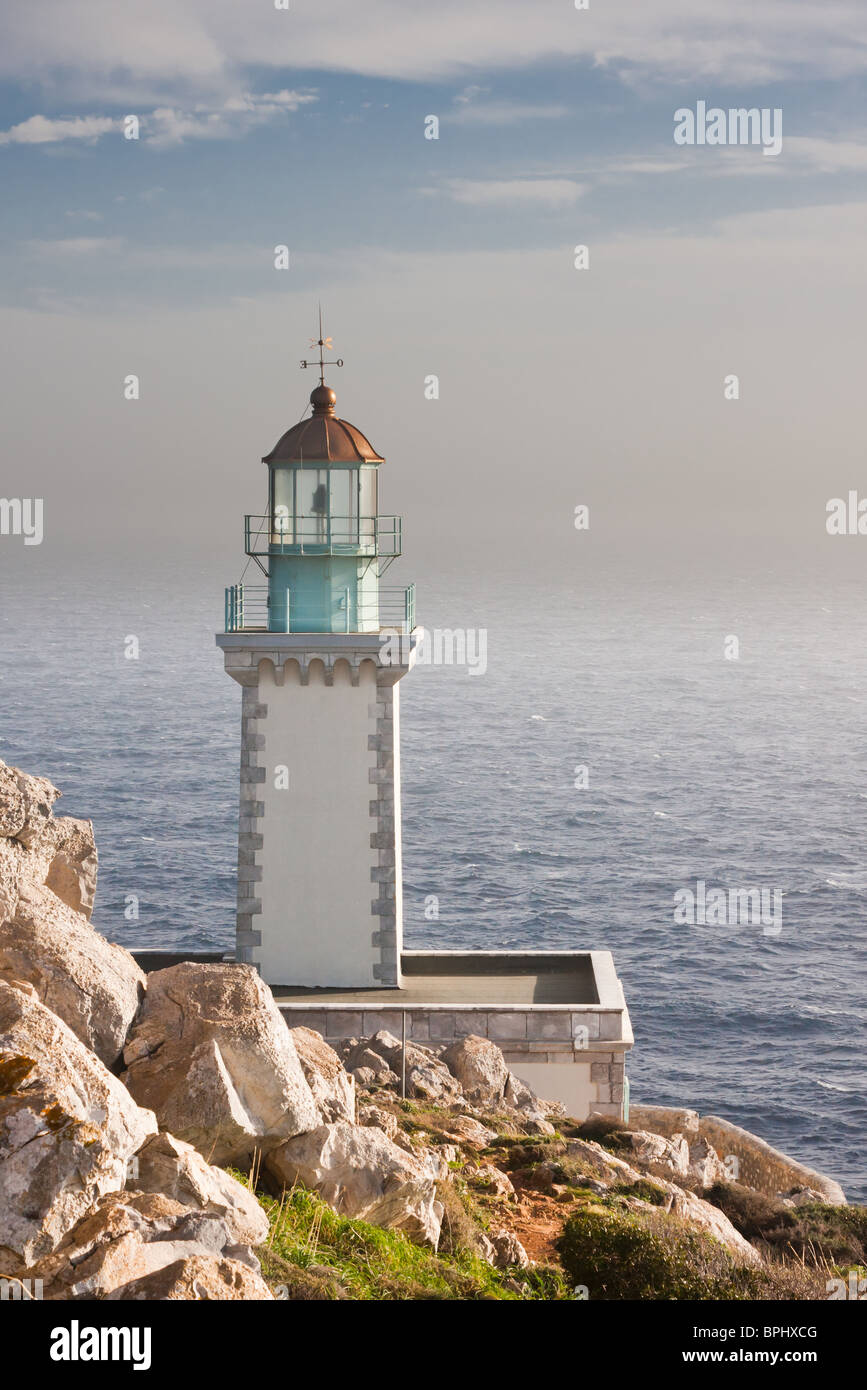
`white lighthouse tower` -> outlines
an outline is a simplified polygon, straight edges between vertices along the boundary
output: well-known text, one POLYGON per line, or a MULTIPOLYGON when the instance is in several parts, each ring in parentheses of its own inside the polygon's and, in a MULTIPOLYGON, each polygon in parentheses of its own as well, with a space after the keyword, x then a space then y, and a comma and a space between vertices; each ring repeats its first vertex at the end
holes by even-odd
MULTIPOLYGON (((236 960, 258 966, 289 1026, 311 1027, 333 1045, 385 1029, 398 1037, 442 1048, 472 1034, 497 1042, 513 1075, 543 1096, 561 1099, 571 1116, 629 1117, 625 1063, 633 1038, 623 990, 608 951, 403 950, 398 689, 424 634, 414 626, 414 589, 384 587, 381 577, 401 550, 401 520, 378 513, 379 472, 384 461, 358 429, 335 415, 336 396, 324 379, 324 352, 332 346, 319 329, 319 384, 310 395, 311 414, 286 432, 268 455, 268 505, 264 515, 246 517, 246 552, 268 584, 236 584, 226 591, 225 631, 217 636, 229 674, 243 686, 236 960)), ((480 919, 477 928, 483 941, 490 927, 480 919)))
POLYGON ((236 960, 255 964, 269 985, 376 989, 400 987, 402 930, 399 729, 398 683, 413 662, 414 589, 382 586, 382 576, 401 550, 401 519, 378 511, 380 456, 360 430, 335 414, 336 393, 324 382, 324 352, 332 346, 320 329, 318 363, 320 382, 310 396, 311 414, 286 432, 263 461, 268 467, 268 507, 263 515, 245 517, 246 552, 268 582, 260 585, 236 584, 226 591, 226 631, 216 636, 229 674, 243 687, 236 960), (399 632, 406 641, 382 643, 382 631, 399 632), (399 645, 404 664, 393 658, 399 645))

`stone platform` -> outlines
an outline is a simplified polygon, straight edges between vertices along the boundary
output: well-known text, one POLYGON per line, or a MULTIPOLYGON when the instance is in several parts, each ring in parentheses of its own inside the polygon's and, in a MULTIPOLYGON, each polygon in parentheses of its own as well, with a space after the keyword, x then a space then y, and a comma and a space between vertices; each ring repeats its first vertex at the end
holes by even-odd
POLYGON ((274 996, 290 1027, 307 1026, 322 1034, 332 1045, 350 1037, 363 1037, 384 1029, 396 1035, 431 1046, 445 1045, 471 1033, 497 1042, 513 1072, 543 1098, 561 1100, 577 1120, 593 1111, 622 1119, 626 1105, 625 1057, 634 1040, 621 985, 610 952, 402 952, 402 987, 398 989, 337 990, 272 986, 274 996))

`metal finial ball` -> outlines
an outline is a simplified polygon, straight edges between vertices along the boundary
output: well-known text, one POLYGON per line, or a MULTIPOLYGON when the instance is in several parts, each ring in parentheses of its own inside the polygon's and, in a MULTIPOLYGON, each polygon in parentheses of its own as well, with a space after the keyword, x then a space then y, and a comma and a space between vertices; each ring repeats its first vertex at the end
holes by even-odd
POLYGON ((336 402, 336 395, 335 390, 321 383, 312 390, 310 397, 310 402, 316 414, 333 413, 336 402))

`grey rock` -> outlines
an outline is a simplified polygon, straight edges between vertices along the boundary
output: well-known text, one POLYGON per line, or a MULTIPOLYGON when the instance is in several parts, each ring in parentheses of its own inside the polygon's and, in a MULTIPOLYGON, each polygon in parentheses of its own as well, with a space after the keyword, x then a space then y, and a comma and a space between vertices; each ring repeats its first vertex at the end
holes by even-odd
POLYGON ((158 1126, 151 1110, 139 1106, 121 1083, 60 1019, 48 1010, 34 995, 0 980, 0 1270, 15 1273, 18 1262, 28 1265, 53 1250, 100 1196, 121 1190, 125 1182, 129 1160, 158 1126))
POLYGON ((351 1218, 356 1216, 376 1225, 402 1230, 413 1242, 438 1248, 443 1208, 436 1198, 436 1182, 426 1163, 396 1145, 379 1129, 338 1122, 296 1137, 268 1154, 264 1163, 271 1177, 288 1189, 297 1182, 317 1192, 336 1211, 351 1218))
POLYGON ((266 1152, 296 1134, 316 1127, 322 1120, 299 1060, 293 1039, 266 985, 251 966, 184 962, 149 975, 147 995, 124 1054, 128 1068, 123 1077, 133 1097, 156 1113, 160 1127, 193 1145, 210 1163, 246 1165, 254 1151, 266 1152))
POLYGON ((67 1025, 107 1066, 113 1067, 119 1058, 145 992, 146 978, 128 951, 105 940, 81 914, 64 903, 48 888, 30 885, 21 889, 13 916, 0 922, 0 976, 12 984, 23 983, 32 986, 43 1003, 67 1025))
POLYGON ((355 1079, 347 1073, 338 1054, 327 1044, 319 1033, 305 1027, 297 1027, 290 1030, 304 1074, 321 1115, 326 1122, 345 1120, 354 1124, 356 1117, 355 1079))
POLYGON ((500 1048, 487 1039, 472 1034, 451 1045, 443 1054, 442 1058, 449 1070, 458 1081, 467 1100, 476 1105, 494 1108, 502 1104, 507 1085, 511 1076, 500 1048))
POLYGON ((268 1237, 269 1227, 267 1216, 253 1193, 228 1173, 207 1163, 194 1147, 164 1132, 149 1139, 131 1162, 126 1190, 162 1194, 185 1206, 221 1218, 229 1241, 241 1247, 261 1244, 268 1237))

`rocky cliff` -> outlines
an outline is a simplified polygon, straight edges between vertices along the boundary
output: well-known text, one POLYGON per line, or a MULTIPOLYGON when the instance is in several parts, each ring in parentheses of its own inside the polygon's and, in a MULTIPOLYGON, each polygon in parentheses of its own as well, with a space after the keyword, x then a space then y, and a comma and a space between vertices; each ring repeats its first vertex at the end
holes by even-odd
POLYGON ((50 783, 0 763, 0 1275, 25 1295, 67 1300, 390 1298, 826 1298, 829 1280, 864 1262, 867 1231, 864 1209, 848 1208, 839 1188, 721 1121, 645 1106, 629 1126, 596 1119, 579 1126, 512 1076, 498 1048, 487 1039, 469 1037, 446 1049, 407 1047, 407 1099, 400 1099, 401 1042, 386 1032, 348 1041, 339 1055, 309 1028, 289 1029, 254 969, 244 965, 184 962, 145 976, 128 952, 104 939, 91 922, 98 865, 91 824, 53 815, 58 792, 50 783))

